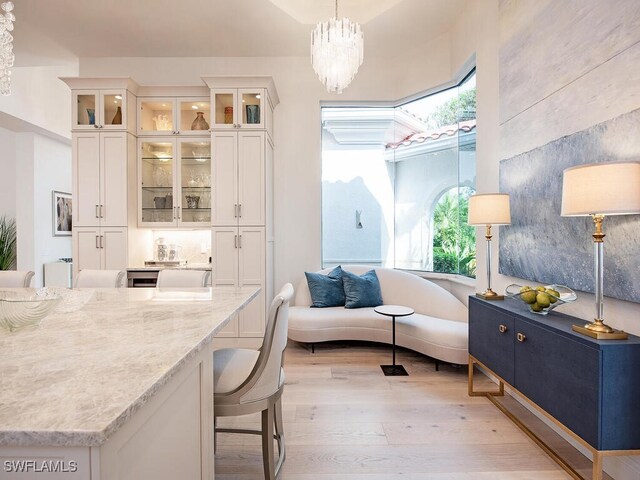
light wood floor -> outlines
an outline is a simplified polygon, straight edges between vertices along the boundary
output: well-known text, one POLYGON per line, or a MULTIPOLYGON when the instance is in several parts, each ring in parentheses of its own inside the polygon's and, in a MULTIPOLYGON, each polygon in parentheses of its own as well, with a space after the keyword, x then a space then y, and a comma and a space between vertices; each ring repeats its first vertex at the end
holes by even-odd
MULTIPOLYGON (((285 369, 287 378, 283 397, 284 423, 287 446, 287 458, 281 474, 281 480, 529 480, 558 480, 570 478, 485 398, 467 397, 467 369, 445 365, 436 373, 431 359, 404 349, 399 350, 398 360, 409 372, 409 377, 384 377, 378 365, 390 363, 390 347, 378 344, 335 342, 316 345, 315 355, 303 345, 291 342, 286 353, 285 369)), ((246 480, 263 478, 259 437, 219 433, 216 460, 216 480, 246 480)), ((220 419, 220 426, 242 425, 259 427, 259 417, 255 415, 234 419, 220 419)), ((570 447, 561 445, 586 473, 590 465, 570 447)), ((556 437, 547 427, 536 425, 540 432, 556 437)))

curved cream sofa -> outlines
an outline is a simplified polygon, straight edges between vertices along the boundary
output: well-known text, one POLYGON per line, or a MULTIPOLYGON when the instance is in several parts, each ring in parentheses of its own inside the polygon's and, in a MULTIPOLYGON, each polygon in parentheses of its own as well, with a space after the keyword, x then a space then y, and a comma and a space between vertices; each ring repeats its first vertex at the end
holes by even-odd
MULTIPOLYGON (((468 360, 468 311, 465 305, 439 285, 406 272, 386 268, 348 265, 342 269, 360 275, 374 268, 379 279, 384 304, 404 305, 414 309, 415 313, 410 316, 396 318, 396 344, 427 355, 438 360, 458 364, 466 364, 468 360)), ((373 308, 347 309, 343 307, 309 308, 312 302, 306 279, 302 278, 298 285, 294 301, 289 310, 289 338, 297 342, 312 343, 334 340, 361 340, 386 343, 392 343, 391 318, 376 313, 373 308)), ((318 273, 327 274, 332 269, 325 269, 318 273)))

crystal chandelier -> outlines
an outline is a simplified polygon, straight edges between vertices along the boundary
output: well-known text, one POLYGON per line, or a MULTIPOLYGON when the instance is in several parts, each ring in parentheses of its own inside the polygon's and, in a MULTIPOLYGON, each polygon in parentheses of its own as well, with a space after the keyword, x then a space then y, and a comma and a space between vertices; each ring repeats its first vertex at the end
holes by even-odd
POLYGON ((10 0, 1 4, 0 21, 0 93, 3 95, 11 95, 11 68, 14 64, 13 43, 13 37, 10 32, 14 29, 13 23, 16 19, 13 13, 14 5, 10 0))
POLYGON ((313 68, 320 80, 326 87, 329 93, 335 92, 339 94, 351 83, 363 61, 363 33, 359 24, 351 21, 345 17, 338 21, 338 0, 336 0, 336 15, 327 22, 318 23, 311 35, 311 61, 313 68))

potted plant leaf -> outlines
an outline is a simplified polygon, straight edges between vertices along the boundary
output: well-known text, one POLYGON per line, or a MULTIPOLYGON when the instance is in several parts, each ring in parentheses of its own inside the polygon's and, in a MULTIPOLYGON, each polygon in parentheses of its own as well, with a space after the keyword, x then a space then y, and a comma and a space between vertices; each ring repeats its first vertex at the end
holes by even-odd
POLYGON ((14 219, 8 218, 5 215, 0 218, 0 270, 10 270, 15 268, 16 262, 16 244, 17 240, 16 231, 16 224, 14 219))

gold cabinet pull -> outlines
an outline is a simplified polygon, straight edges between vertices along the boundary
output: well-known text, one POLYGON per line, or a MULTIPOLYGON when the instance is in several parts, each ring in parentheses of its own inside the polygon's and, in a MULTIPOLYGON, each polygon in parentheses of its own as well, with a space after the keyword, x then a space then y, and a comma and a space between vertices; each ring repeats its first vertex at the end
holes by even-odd
POLYGON ((520 342, 524 342, 526 340, 526 336, 524 334, 520 333, 518 333, 517 336, 517 340, 520 342))
POLYGON ((499 328, 500 333, 504 333, 507 332, 508 329, 506 325, 500 323, 499 328))

